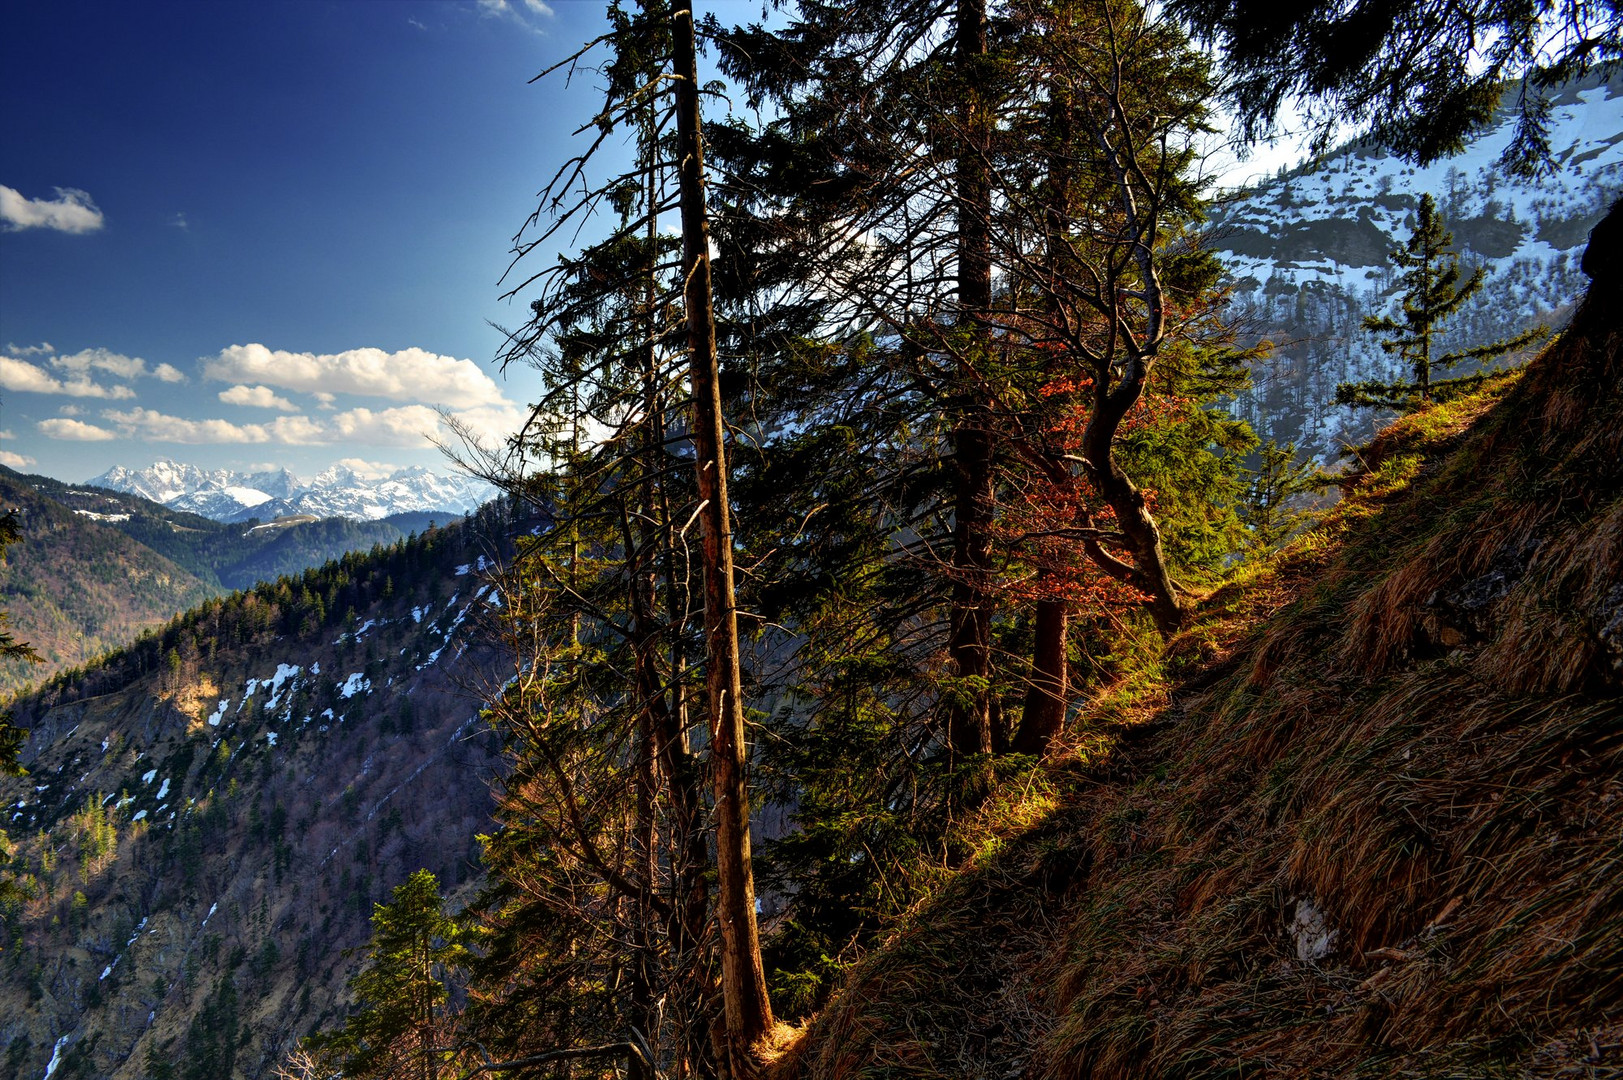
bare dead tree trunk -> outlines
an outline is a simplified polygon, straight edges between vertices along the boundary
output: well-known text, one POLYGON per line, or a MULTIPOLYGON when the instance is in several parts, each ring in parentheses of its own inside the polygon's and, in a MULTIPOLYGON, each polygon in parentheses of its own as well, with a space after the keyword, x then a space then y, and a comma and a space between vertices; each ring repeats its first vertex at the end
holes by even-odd
POLYGON ((751 864, 747 763, 725 453, 712 292, 699 93, 692 6, 673 12, 673 57, 676 82, 680 206, 684 247, 685 307, 694 420, 693 431, 703 542, 708 701, 716 810, 718 892, 716 904, 722 939, 723 994, 729 1070, 734 1077, 754 1073, 749 1052, 774 1023, 760 953, 751 864))
MULTIPOLYGON (((949 654, 957 677, 984 680, 980 686, 955 700, 949 713, 949 740, 958 754, 991 753, 995 748, 989 684, 992 675, 990 585, 992 566, 991 520, 994 504, 993 443, 987 410, 969 404, 976 396, 972 389, 961 396, 953 431, 954 495, 953 581, 949 618, 949 654)), ((959 77, 959 148, 956 171, 958 320, 974 344, 965 343, 972 364, 984 359, 986 340, 985 318, 991 304, 989 136, 985 108, 976 89, 976 71, 988 48, 985 0, 959 0, 956 13, 955 54, 959 77)))

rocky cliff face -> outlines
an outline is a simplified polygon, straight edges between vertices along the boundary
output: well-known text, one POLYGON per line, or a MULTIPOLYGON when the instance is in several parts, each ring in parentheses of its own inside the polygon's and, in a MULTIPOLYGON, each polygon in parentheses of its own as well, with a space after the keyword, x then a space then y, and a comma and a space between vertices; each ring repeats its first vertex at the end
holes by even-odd
POLYGON ((5 904, 0 978, 0 1075, 71 1077, 267 1077, 296 1038, 343 1013, 342 987, 358 959, 345 951, 366 943, 372 906, 413 870, 426 866, 450 887, 468 886, 477 873, 476 834, 487 826, 496 749, 478 721, 484 684, 503 678, 500 658, 473 643, 480 619, 500 602, 480 573, 499 545, 494 514, 207 606, 174 622, 159 638, 112 657, 73 680, 57 679, 15 706, 19 721, 32 730, 23 758, 30 775, 0 784, 12 866, 28 896, 5 904))

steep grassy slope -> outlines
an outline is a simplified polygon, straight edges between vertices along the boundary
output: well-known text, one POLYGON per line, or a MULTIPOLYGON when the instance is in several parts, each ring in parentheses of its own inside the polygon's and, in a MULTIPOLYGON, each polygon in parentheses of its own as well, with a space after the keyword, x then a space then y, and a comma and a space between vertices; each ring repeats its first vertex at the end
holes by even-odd
POLYGON ((1594 1077, 1623 1075, 1623 337, 1612 306, 1591 300, 1566 334, 1510 385, 1394 424, 1366 450, 1348 498, 1325 525, 1261 573, 1216 595, 1159 665, 1124 681, 1076 721, 1067 758, 1004 789, 964 831, 979 853, 864 962, 778 1065, 784 1077, 1594 1077))
POLYGON ((15 704, 18 721, 32 730, 23 758, 31 776, 0 782, 0 803, 15 849, 10 863, 34 893, 33 900, 0 906, 0 1076, 39 1077, 56 1055, 54 1078, 166 1076, 184 1080, 268 1076, 295 1039, 344 1012, 343 987, 369 934, 371 907, 412 871, 427 866, 453 889, 476 871, 475 833, 488 828, 494 748, 477 723, 488 655, 470 642, 493 597, 479 570, 499 543, 500 524, 485 517, 195 609, 154 635, 80 673, 56 678, 15 704))

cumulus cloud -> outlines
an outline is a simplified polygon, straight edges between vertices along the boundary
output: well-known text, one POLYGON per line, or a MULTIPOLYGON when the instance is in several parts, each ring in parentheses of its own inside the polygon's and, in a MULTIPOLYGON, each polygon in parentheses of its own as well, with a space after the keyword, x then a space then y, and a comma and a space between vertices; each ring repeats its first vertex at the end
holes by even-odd
POLYGON ((37 422, 36 427, 43 433, 52 438, 76 441, 107 441, 117 437, 113 432, 78 420, 65 418, 52 418, 37 422))
POLYGON ((302 415, 278 417, 264 423, 237 423, 220 418, 190 419, 140 407, 124 411, 107 409, 101 415, 115 426, 121 435, 146 441, 194 444, 365 445, 384 447, 421 448, 440 432, 442 421, 440 413, 423 405, 412 405, 380 410, 360 408, 333 414, 318 421, 302 415))
POLYGON ((450 414, 451 420, 459 427, 487 445, 497 445, 520 429, 528 418, 528 411, 505 402, 500 405, 462 410, 450 414))
POLYGON ((349 469, 365 480, 383 480, 399 471, 399 466, 381 462, 375 462, 356 457, 347 457, 336 460, 335 464, 349 469))
POLYGON ((263 385, 251 386, 239 384, 219 393, 218 397, 223 403, 249 407, 273 408, 288 412, 297 411, 297 407, 289 400, 275 394, 269 387, 263 385))
POLYGON ((52 358, 49 363, 58 369, 80 373, 98 370, 126 379, 152 377, 167 383, 185 382, 185 375, 169 363, 160 363, 151 368, 142 358, 126 356, 104 348, 91 348, 72 354, 59 355, 52 358))
POLYGON ((9 186, 0 185, 0 226, 7 231, 17 231, 30 228, 45 228, 75 234, 82 234, 99 230, 104 226, 104 217, 87 192, 71 188, 55 188, 56 197, 52 199, 30 199, 9 186))
POLYGON ((60 380, 42 368, 15 357, 0 355, 0 388, 20 392, 54 394, 64 394, 70 396, 121 400, 135 397, 134 392, 123 385, 104 386, 93 382, 84 371, 72 372, 67 380, 60 380))
POLYGON ((48 342, 43 342, 38 345, 20 347, 11 342, 5 346, 4 351, 7 355, 17 356, 48 355, 56 352, 55 347, 48 342))
POLYGON ((84 413, 83 407, 72 404, 65 404, 58 407, 58 412, 65 416, 78 416, 84 413))
POLYGON ((16 469, 20 469, 35 464, 37 459, 9 451, 0 450, 0 464, 16 469))
POLYGON ((345 393, 400 401, 430 403, 456 408, 496 405, 504 402, 499 386, 472 361, 410 348, 390 353, 376 348, 361 348, 334 354, 296 353, 270 349, 260 344, 234 345, 204 362, 204 374, 208 378, 235 383, 260 383, 277 388, 315 394, 345 393))
POLYGON ((327 427, 334 435, 333 441, 393 446, 420 446, 437 432, 440 425, 440 414, 424 405, 410 405, 378 411, 365 408, 358 408, 335 414, 327 420, 327 427))

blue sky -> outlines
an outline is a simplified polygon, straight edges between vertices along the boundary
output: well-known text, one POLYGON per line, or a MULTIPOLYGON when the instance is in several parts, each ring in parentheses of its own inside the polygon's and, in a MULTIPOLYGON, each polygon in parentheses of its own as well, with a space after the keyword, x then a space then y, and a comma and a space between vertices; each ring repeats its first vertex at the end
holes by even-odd
POLYGON ((343 458, 389 465, 444 464, 421 435, 442 406, 492 433, 512 429, 536 391, 533 374, 502 378, 492 362, 501 338, 486 322, 519 323, 525 306, 497 301, 510 243, 577 124, 595 105, 590 79, 526 85, 536 73, 598 31, 603 4, 529 0, 429 3, 383 0, 131 4, 24 1, 10 6, 0 50, 6 85, 0 116, 0 463, 77 481, 115 464, 142 465, 162 455, 212 467, 281 464, 307 474, 343 458))
MULTIPOLYGON (((257 468, 277 463, 308 475, 336 461, 385 467, 446 464, 425 438, 443 407, 494 438, 515 428, 538 390, 533 373, 495 370, 501 336, 487 324, 517 325, 527 308, 498 300, 512 236, 534 207, 535 194, 571 148, 570 133, 599 103, 591 79, 528 81, 602 30, 602 0, 289 0, 149 3, 24 0, 9 6, 0 54, 5 83, 0 119, 0 463, 73 481, 163 456, 210 467, 257 468)), ((759 3, 716 2, 721 17, 761 18, 759 3)), ((1270 172, 1280 152, 1265 150, 1243 172, 1270 172)))

